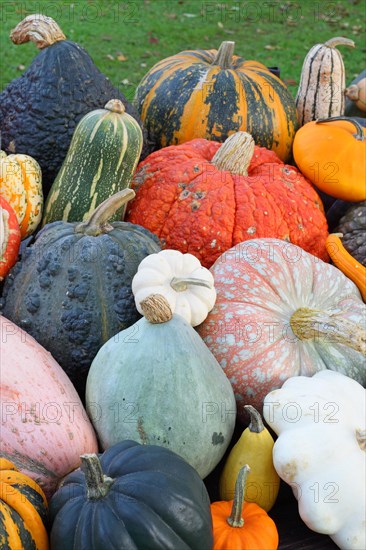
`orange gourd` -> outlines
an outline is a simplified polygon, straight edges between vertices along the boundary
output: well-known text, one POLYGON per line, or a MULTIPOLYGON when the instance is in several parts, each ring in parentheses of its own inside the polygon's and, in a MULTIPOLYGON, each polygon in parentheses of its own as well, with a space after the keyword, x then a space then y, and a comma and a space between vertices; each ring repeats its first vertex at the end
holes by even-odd
POLYGON ((0 456, 0 547, 9 550, 26 550, 31 548, 35 550, 48 550, 49 546, 47 531, 45 526, 48 510, 47 500, 42 490, 36 482, 18 470, 12 462, 0 456))
POLYGON ((345 248, 342 243, 341 238, 342 234, 330 234, 327 238, 326 243, 326 247, 329 255, 334 265, 338 268, 350 279, 354 282, 359 289, 363 299, 366 303, 366 268, 353 257, 345 248))
POLYGON ((42 176, 40 167, 36 160, 28 155, 18 154, 14 154, 6 155, 5 151, 0 151, 0 196, 6 199, 13 209, 17 217, 21 232, 21 238, 23 239, 34 232, 41 220, 43 204, 42 176))
POLYGON ((310 122, 301 127, 296 134, 293 144, 293 153, 294 159, 300 171, 320 190, 336 198, 352 202, 362 201, 366 199, 366 187, 365 183, 366 165, 366 145, 365 130, 356 120, 343 117, 334 117, 310 122))
POLYGON ((275 550, 278 548, 279 538, 277 528, 274 522, 262 508, 254 503, 244 502, 245 487, 247 475, 250 471, 250 467, 247 464, 241 468, 238 474, 235 489, 234 500, 230 501, 219 501, 211 504, 211 511, 212 515, 214 543, 213 550, 275 550))

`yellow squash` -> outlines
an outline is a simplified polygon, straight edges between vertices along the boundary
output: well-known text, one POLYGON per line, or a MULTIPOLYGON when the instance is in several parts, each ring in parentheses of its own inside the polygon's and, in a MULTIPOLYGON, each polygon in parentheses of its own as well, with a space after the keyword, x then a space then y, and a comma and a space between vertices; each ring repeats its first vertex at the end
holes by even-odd
POLYGON ((280 483, 280 479, 273 465, 272 451, 274 445, 274 441, 269 431, 265 428, 261 416, 255 408, 250 405, 246 405, 245 408, 250 415, 250 424, 244 431, 238 441, 232 449, 227 459, 220 477, 219 491, 221 500, 232 500, 234 496, 236 479, 241 468, 247 463, 250 467, 250 473, 247 480, 245 498, 245 502, 253 502, 257 504, 267 512, 273 507, 278 494, 280 483))
POLYGON ((43 204, 42 175, 40 167, 36 160, 27 155, 21 154, 11 154, 7 156, 4 151, 0 151, 0 194, 12 207, 17 217, 21 232, 21 238, 23 239, 34 232, 41 220, 43 204))

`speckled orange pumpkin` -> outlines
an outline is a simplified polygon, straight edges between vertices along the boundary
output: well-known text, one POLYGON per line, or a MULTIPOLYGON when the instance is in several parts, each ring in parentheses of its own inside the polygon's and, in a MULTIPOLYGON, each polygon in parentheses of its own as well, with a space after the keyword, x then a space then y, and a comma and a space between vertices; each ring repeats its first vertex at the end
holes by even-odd
POLYGON ((195 255, 205 267, 210 267, 221 254, 236 244, 250 239, 269 237, 282 239, 295 244, 324 260, 328 260, 325 244, 328 233, 326 220, 321 200, 311 184, 295 167, 284 164, 274 152, 254 145, 252 137, 244 132, 238 132, 221 144, 203 139, 198 139, 176 146, 167 147, 153 153, 138 166, 132 185, 137 194, 127 213, 127 220, 145 227, 157 235, 165 248, 175 249, 195 255))

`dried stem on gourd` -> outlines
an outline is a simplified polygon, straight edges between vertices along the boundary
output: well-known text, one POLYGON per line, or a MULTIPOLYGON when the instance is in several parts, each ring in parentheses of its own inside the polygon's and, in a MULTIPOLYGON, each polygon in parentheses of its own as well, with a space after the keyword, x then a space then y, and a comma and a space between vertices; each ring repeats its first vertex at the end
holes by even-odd
POLYGON ((366 354, 366 329, 360 325, 346 319, 332 317, 325 312, 304 307, 296 310, 292 315, 290 321, 291 328, 296 337, 302 341, 309 340, 322 340, 331 343, 342 344, 363 354, 366 354))
POLYGON ((104 109, 121 114, 125 113, 125 107, 123 103, 118 99, 112 99, 107 102, 107 103, 104 108, 104 109))
POLYGON ((85 476, 85 479, 88 499, 96 500, 104 497, 107 495, 114 480, 103 473, 99 458, 96 454, 85 454, 80 456, 81 460, 81 469, 85 476))
POLYGON ((213 285, 208 280, 198 279, 190 277, 173 277, 170 282, 170 286, 177 292, 182 292, 186 290, 190 285, 205 287, 211 289, 213 285))
POLYGON ((173 314, 169 304, 165 297, 159 294, 154 294, 141 301, 140 306, 142 310, 143 314, 147 321, 153 324, 159 324, 167 322, 172 318, 173 314))
POLYGON ((225 41, 221 43, 221 44, 212 65, 216 66, 220 66, 221 69, 227 69, 231 68, 232 64, 232 58, 234 51, 235 46, 235 42, 231 41, 225 41))
POLYGON ((244 524, 244 520, 242 516, 242 511, 244 503, 244 499, 246 484, 247 477, 250 472, 250 468, 248 464, 245 464, 239 471, 236 481, 235 488, 234 497, 231 514, 227 519, 227 523, 232 527, 242 527, 244 524))
POLYGON ((49 46, 58 41, 66 40, 66 37, 56 22, 50 17, 40 14, 32 14, 23 19, 12 31, 10 37, 13 43, 17 45, 31 41, 36 44, 37 48, 42 49, 49 46))
POLYGON ((113 226, 108 223, 109 219, 124 205, 130 200, 135 197, 135 192, 131 189, 127 188, 116 193, 101 203, 94 211, 89 218, 89 219, 76 225, 74 231, 77 233, 83 233, 90 236, 96 236, 113 230, 113 226))
POLYGON ((324 46, 328 47, 333 48, 340 45, 345 45, 351 47, 355 47, 355 44, 353 40, 343 37, 335 37, 330 39, 324 43, 324 46))
POLYGON ((211 162, 218 169, 222 171, 228 171, 232 173, 244 176, 248 176, 248 168, 254 153, 254 149, 255 143, 253 138, 249 133, 240 131, 228 137, 215 154, 211 162))
POLYGON ((244 408, 249 414, 250 416, 250 423, 248 427, 250 431, 255 433, 259 433, 264 430, 264 426, 261 415, 260 414, 253 406, 249 405, 245 405, 244 408))

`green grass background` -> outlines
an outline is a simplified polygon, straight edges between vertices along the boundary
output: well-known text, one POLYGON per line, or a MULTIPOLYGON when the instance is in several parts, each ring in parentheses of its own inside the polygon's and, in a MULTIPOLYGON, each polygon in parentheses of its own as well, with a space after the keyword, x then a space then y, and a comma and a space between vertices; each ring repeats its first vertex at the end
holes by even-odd
POLYGON ((300 2, 270 1, 257 2, 253 1, 149 0, 139 0, 119 2, 103 0, 89 1, 24 1, 15 2, 0 0, 0 91, 12 80, 19 76, 37 54, 37 50, 33 42, 16 47, 9 39, 10 32, 23 17, 32 13, 43 13, 56 19, 68 39, 78 42, 88 51, 97 66, 132 100, 135 89, 144 74, 158 61, 185 49, 206 49, 217 48, 223 40, 232 40, 236 42, 235 53, 247 59, 254 59, 270 66, 278 66, 292 94, 296 94, 304 57, 312 46, 335 36, 344 36, 355 40, 356 48, 340 47, 345 64, 347 84, 365 68, 366 46, 365 32, 366 0, 345 0, 338 2, 326 2, 307 0, 300 2))

